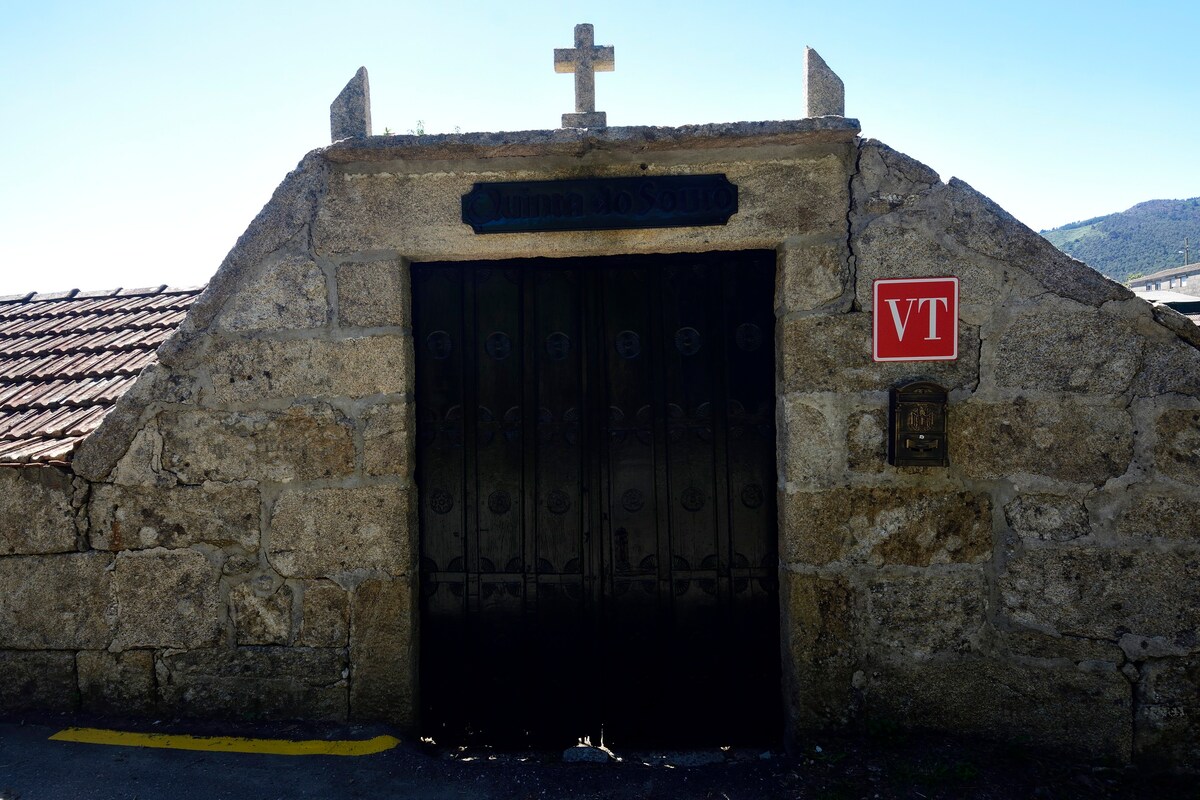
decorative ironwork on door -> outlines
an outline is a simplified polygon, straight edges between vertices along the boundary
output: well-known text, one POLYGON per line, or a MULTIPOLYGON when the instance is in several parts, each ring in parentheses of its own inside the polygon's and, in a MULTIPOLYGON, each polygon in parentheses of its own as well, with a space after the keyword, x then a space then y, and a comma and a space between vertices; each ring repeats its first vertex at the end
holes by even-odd
POLYGON ((441 741, 458 739, 563 744, 588 734, 618 743, 721 743, 775 739, 780 721, 775 489, 773 252, 419 264, 413 266, 421 545, 421 678, 424 727, 441 741))

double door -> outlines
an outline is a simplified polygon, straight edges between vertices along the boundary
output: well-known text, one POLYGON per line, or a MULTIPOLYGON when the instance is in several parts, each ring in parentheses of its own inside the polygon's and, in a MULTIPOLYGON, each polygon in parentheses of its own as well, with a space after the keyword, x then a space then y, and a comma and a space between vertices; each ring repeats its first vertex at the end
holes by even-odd
POLYGON ((775 490, 773 252, 416 264, 413 269, 417 393, 417 478, 420 498, 421 684, 424 728, 438 740, 565 746, 586 735, 620 745, 765 743, 777 739, 780 715, 775 490))

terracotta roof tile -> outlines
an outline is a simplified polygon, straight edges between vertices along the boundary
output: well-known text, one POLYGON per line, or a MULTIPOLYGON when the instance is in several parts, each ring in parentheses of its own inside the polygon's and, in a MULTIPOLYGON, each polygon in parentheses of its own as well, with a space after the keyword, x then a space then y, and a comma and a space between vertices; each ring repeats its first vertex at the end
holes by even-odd
POLYGON ((146 289, 30 294, 0 298, 0 464, 67 462, 80 441, 97 428, 120 396, 132 386, 139 372, 156 361, 155 350, 180 324, 203 287, 176 289, 160 286, 146 289))
POLYGON ((8 463, 52 462, 63 462, 67 460, 77 444, 83 439, 79 437, 49 438, 30 437, 4 451, 8 463))

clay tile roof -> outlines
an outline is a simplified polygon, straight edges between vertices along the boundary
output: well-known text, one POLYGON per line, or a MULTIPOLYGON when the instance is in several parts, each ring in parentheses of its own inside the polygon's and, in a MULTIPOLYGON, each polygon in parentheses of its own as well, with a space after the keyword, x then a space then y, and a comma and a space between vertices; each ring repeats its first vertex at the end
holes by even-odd
POLYGON ((0 297, 0 464, 67 463, 76 445, 97 427, 121 395, 131 387, 139 373, 156 360, 155 350, 178 326, 204 287, 172 288, 163 286, 141 289, 61 292, 0 297))

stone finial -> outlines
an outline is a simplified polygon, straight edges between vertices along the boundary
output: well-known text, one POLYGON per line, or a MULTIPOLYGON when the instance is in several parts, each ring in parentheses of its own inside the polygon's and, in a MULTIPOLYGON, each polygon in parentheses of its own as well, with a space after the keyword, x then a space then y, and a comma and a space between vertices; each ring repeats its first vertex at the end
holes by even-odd
POLYGON ((562 127, 593 128, 606 127, 606 113, 595 111, 594 71, 613 71, 615 67, 615 51, 613 46, 594 46, 594 31, 593 24, 577 24, 574 29, 575 48, 554 48, 554 66, 557 73, 575 73, 575 113, 562 114, 562 127))
POLYGON ((804 76, 806 99, 806 108, 805 117, 834 116, 842 117, 845 113, 844 102, 844 83, 829 67, 816 51, 806 46, 804 61, 804 76))
POLYGON ((371 135, 372 130, 368 74, 365 67, 360 67, 353 77, 330 105, 330 121, 332 141, 349 138, 363 138, 371 135))

